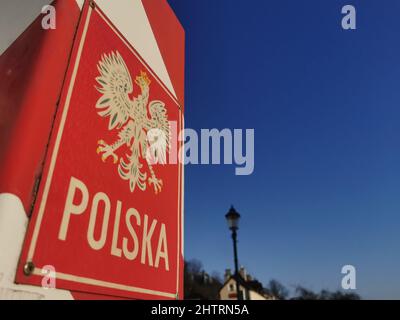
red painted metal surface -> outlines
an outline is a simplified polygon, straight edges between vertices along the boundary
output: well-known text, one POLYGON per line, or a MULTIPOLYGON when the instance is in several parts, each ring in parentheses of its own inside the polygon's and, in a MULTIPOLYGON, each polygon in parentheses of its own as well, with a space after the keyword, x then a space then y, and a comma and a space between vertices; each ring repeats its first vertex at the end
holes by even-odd
MULTIPOLYGON (((163 181, 163 190, 157 193, 149 183, 146 190, 131 190, 127 181, 122 179, 117 170, 118 163, 113 163, 112 157, 103 162, 101 156, 96 153, 99 139, 112 143, 118 138, 118 130, 110 130, 108 119, 99 116, 95 106, 101 96, 98 89, 99 61, 118 51, 125 62, 133 81, 144 72, 151 82, 150 100, 164 101, 169 120, 177 122, 178 128, 182 128, 183 114, 178 103, 152 71, 98 9, 94 10, 86 6, 81 20, 57 114, 32 219, 30 224, 17 276, 18 283, 40 285, 42 278, 41 269, 46 265, 54 266, 57 273, 57 288, 119 297, 147 299, 151 298, 174 299, 183 297, 182 286, 183 268, 181 224, 182 182, 182 164, 154 165, 154 170, 163 181), (23 273, 23 267, 27 261, 35 264, 34 273, 28 276, 23 273), (68 228, 62 232, 65 220, 68 228), (133 213, 128 219, 128 212, 133 213), (78 187, 74 189, 74 181, 78 187)), ((126 159, 130 145, 123 145, 118 156, 126 159)), ((141 91, 135 83, 130 98, 137 97, 141 91)), ((145 171, 147 163, 141 157, 140 162, 145 171)), ((151 176, 151 169, 146 175, 151 176)))
POLYGON ((80 11, 75 1, 58 1, 53 3, 58 13, 56 30, 44 30, 41 26, 41 20, 43 16, 39 16, 25 32, 0 56, 0 193, 11 193, 16 195, 22 200, 25 210, 29 214, 34 197, 35 187, 41 175, 42 167, 56 109, 71 52, 74 36, 80 16, 80 11))

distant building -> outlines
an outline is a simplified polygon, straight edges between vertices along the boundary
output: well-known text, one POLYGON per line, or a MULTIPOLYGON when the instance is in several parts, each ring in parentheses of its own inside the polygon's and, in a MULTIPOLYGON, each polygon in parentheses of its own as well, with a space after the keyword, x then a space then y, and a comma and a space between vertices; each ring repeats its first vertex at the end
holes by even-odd
MULTIPOLYGON (((239 287, 243 300, 276 300, 276 298, 272 296, 267 295, 264 291, 262 284, 258 281, 254 279, 247 273, 244 267, 240 268, 238 279, 239 283, 239 287)), ((220 289, 219 294, 220 300, 237 300, 236 280, 236 276, 232 274, 230 269, 226 269, 224 279, 224 283, 220 289)))

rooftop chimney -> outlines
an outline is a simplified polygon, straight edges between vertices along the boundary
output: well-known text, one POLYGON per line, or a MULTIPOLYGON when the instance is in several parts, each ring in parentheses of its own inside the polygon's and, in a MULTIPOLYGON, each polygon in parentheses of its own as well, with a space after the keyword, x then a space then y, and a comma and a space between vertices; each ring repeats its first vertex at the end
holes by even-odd
POLYGON ((226 281, 232 276, 231 269, 227 269, 225 270, 224 281, 226 281))
POLYGON ((247 278, 246 271, 244 267, 242 267, 244 266, 240 267, 239 273, 244 280, 248 279, 247 278))

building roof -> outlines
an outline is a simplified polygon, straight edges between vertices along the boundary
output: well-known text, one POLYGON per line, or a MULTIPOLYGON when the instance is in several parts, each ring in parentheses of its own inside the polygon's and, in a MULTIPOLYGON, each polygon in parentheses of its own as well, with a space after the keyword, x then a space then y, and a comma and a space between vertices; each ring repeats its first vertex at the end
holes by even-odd
POLYGON ((225 281, 220 290, 221 291, 227 284, 232 278, 236 281, 236 280, 240 283, 238 284, 248 290, 254 291, 264 296, 265 296, 265 292, 264 292, 262 284, 258 281, 256 280, 252 280, 248 281, 243 278, 240 274, 236 275, 232 275, 225 281))

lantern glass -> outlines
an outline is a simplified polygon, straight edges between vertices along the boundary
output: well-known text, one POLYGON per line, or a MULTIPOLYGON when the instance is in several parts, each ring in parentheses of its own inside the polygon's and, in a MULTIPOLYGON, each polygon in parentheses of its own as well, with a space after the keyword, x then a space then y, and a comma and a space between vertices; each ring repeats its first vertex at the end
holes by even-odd
POLYGON ((237 230, 239 225, 240 214, 232 207, 231 208, 227 214, 225 215, 228 225, 229 229, 233 230, 237 230))

